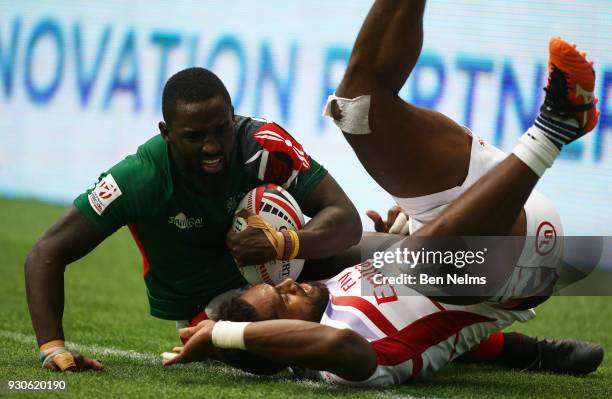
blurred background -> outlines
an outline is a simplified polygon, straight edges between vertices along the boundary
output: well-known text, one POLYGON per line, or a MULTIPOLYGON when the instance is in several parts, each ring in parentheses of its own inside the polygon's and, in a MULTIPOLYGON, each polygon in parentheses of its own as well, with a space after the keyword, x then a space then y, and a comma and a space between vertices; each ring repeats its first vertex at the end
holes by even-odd
MULTIPOLYGON (((321 117, 321 108, 342 77, 355 36, 372 2, 359 0, 225 1, 62 1, 0 0, 0 197, 37 199, 65 205, 96 182, 98 175, 157 133, 157 123, 161 118, 161 90, 169 75, 194 64, 214 70, 227 85, 237 114, 265 117, 281 124, 296 137, 313 157, 326 166, 354 201, 362 215, 368 207, 384 212, 393 202, 367 175, 334 125, 321 117)), ((531 125, 544 95, 548 38, 558 35, 577 44, 594 61, 598 78, 596 90, 602 115, 598 126, 592 135, 569 148, 539 184, 539 189, 553 199, 563 217, 566 235, 612 235, 612 168, 612 1, 571 1, 431 0, 426 7, 425 40, 421 59, 401 93, 405 100, 441 111, 508 152, 520 134, 531 125)))

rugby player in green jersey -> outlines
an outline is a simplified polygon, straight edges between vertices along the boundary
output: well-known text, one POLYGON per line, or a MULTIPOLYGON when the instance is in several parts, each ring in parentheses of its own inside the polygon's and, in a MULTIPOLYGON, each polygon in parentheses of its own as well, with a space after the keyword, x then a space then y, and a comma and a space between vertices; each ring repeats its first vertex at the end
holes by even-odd
POLYGON ((246 284, 235 264, 256 264, 283 257, 280 246, 289 245, 298 248, 297 257, 309 259, 333 255, 358 242, 361 234, 361 223, 356 209, 340 187, 324 168, 308 155, 297 141, 279 125, 260 119, 235 115, 228 92, 217 76, 204 68, 190 68, 173 75, 165 85, 162 103, 163 121, 158 123, 160 133, 139 147, 136 153, 127 157, 101 175, 96 185, 76 198, 72 206, 37 242, 27 258, 25 268, 28 304, 44 367, 56 370, 101 369, 101 363, 65 349, 62 322, 64 303, 64 271, 67 265, 83 257, 122 226, 128 226, 143 257, 144 276, 152 316, 170 320, 189 320, 202 313, 202 307, 219 294, 246 284), (313 218, 296 235, 278 233, 276 241, 270 239, 260 230, 251 227, 239 233, 229 232, 237 204, 248 191, 264 183, 273 183, 285 187, 297 200, 305 214, 313 218))

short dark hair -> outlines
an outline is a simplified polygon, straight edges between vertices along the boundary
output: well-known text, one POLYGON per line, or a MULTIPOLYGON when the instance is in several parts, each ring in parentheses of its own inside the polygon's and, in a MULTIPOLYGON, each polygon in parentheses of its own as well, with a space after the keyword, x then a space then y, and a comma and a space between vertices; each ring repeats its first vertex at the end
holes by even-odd
POLYGON ((191 67, 178 72, 171 77, 166 83, 163 90, 162 99, 162 112, 164 120, 167 124, 171 124, 174 114, 176 104, 178 101, 191 102, 203 102, 220 95, 231 107, 231 98, 224 84, 214 73, 207 69, 199 67, 191 67))
POLYGON ((235 321, 239 322, 248 321, 250 322, 255 321, 259 321, 259 317, 254 307, 249 303, 238 296, 232 298, 221 305, 218 314, 218 320, 235 321))
MULTIPOLYGON (((235 367, 253 374, 264 375, 274 374, 287 368, 287 365, 273 361, 246 351, 235 349, 219 350, 220 360, 229 365, 235 367)), ((252 322, 260 320, 255 308, 250 304, 239 297, 234 297, 220 306, 217 319, 221 320, 241 322, 246 321, 252 322)))

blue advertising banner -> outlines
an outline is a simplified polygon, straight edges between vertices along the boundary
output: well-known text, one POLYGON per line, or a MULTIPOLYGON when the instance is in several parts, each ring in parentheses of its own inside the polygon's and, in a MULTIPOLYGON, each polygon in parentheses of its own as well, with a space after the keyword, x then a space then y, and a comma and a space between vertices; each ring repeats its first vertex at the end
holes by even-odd
MULTIPOLYGON (((161 90, 166 79, 178 70, 195 65, 210 68, 227 84, 237 113, 274 119, 292 133, 315 159, 325 165, 342 185, 362 214, 366 207, 384 211, 393 201, 365 172, 335 126, 321 117, 321 108, 342 77, 356 35, 372 1, 191 1, 62 1, 0 1, 0 196, 31 197, 67 203, 94 183, 99 175, 157 132, 157 124, 161 117, 161 90)), ((537 186, 556 203, 568 235, 610 235, 612 228, 612 141, 612 1, 581 1, 473 0, 428 2, 425 21, 425 40, 420 61, 400 94, 408 101, 443 112, 507 152, 511 150, 518 137, 531 125, 544 95, 548 39, 556 35, 579 45, 594 62, 598 79, 596 88, 601 116, 599 125, 589 137, 571 146, 537 186)))

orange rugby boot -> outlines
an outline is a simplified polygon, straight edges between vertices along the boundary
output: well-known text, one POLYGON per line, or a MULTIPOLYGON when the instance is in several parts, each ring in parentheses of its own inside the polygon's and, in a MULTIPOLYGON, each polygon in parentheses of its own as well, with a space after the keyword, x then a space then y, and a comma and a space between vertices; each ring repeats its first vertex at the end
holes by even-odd
POLYGON ((595 74, 592 61, 587 61, 585 52, 579 53, 575 45, 570 44, 558 37, 550 40, 549 45, 548 81, 545 100, 541 108, 542 114, 560 121, 567 121, 574 118, 578 123, 581 132, 572 135, 568 133, 565 137, 558 137, 566 145, 594 129, 598 121, 599 113, 596 108, 597 100, 594 95, 595 79, 595 74))

